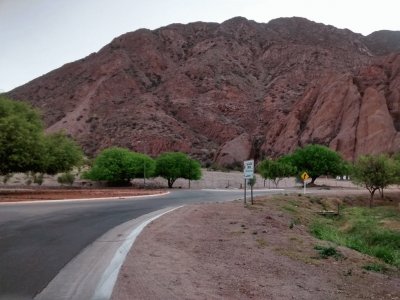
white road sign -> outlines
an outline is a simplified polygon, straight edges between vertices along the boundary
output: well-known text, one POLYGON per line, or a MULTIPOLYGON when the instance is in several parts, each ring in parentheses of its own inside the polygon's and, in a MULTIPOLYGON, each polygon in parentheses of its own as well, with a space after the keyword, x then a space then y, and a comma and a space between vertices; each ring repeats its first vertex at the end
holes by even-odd
POLYGON ((244 178, 247 179, 252 179, 254 175, 254 160, 247 160, 249 161, 244 161, 244 178))

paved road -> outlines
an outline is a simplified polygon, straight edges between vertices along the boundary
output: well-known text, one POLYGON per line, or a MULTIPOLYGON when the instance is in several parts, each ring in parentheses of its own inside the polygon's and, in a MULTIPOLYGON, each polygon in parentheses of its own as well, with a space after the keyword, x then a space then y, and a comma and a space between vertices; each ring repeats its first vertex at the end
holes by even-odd
POLYGON ((87 201, 61 202, 25 204, 0 205, 0 299, 12 299, 16 296, 31 299, 43 289, 72 258, 76 256, 79 252, 107 231, 120 224, 148 213, 167 207, 191 203, 225 201, 243 198, 243 191, 231 192, 222 192, 195 190, 172 191, 169 195, 152 198, 148 198, 100 201, 95 200, 87 201))

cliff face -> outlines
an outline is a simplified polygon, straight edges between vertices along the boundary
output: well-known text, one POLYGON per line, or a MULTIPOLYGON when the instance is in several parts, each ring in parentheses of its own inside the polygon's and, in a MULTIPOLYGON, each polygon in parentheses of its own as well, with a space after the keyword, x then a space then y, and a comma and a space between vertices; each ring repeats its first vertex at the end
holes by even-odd
POLYGON ((278 124, 285 124, 277 126, 270 131, 269 138, 272 142, 272 146, 265 144, 263 149, 268 152, 277 153, 286 147, 285 151, 290 152, 298 145, 303 145, 311 143, 317 143, 327 145, 340 152, 348 159, 353 159, 362 154, 375 153, 387 153, 399 151, 399 147, 400 113, 400 54, 393 54, 372 65, 362 68, 354 74, 348 73, 337 73, 327 74, 314 81, 314 85, 308 88, 289 114, 278 124))
POLYGON ((220 24, 199 22, 186 25, 175 24, 152 31, 143 29, 120 36, 99 51, 81 60, 68 64, 10 92, 10 97, 27 101, 42 110, 48 131, 64 130, 77 139, 88 154, 93 154, 106 147, 118 145, 155 155, 163 151, 179 150, 189 153, 206 163, 234 164, 250 157, 276 156, 293 150, 300 145, 315 142, 328 145, 350 159, 364 153, 392 152, 400 149, 398 134, 400 127, 400 55, 392 52, 398 51, 399 43, 388 42, 383 38, 365 37, 347 30, 341 30, 299 18, 284 18, 261 24, 241 18, 235 18, 220 24))

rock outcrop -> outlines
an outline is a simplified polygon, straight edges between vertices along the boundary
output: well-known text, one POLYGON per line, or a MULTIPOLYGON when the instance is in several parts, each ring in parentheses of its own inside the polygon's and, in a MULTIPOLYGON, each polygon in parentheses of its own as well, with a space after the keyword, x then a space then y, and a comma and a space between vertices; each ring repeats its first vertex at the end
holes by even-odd
POLYGON ((298 18, 280 18, 263 25, 243 18, 235 18, 220 24, 199 22, 186 25, 175 24, 152 31, 143 29, 118 37, 99 51, 83 59, 66 65, 32 81, 8 93, 10 97, 29 102, 42 111, 48 131, 64 130, 76 138, 90 156, 111 145, 116 145, 155 155, 163 151, 184 151, 199 159, 205 164, 233 165, 239 161, 252 157, 279 156, 307 143, 321 143, 339 151, 349 160, 361 154, 399 151, 400 109, 400 67, 399 42, 386 37, 397 37, 399 32, 379 32, 366 37, 352 32, 298 18))

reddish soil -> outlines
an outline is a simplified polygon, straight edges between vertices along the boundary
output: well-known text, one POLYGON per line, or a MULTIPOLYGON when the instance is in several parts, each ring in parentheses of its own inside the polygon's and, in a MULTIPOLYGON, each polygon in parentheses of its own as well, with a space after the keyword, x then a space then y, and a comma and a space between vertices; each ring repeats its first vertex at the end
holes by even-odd
MULTIPOLYGON (((307 216, 301 214, 294 219, 294 215, 284 208, 292 198, 281 196, 256 201, 254 206, 243 207, 241 202, 195 205, 186 206, 170 213, 152 222, 137 239, 121 270, 112 300, 135 299, 334 299, 400 299, 400 272, 393 268, 384 274, 363 270, 363 266, 378 260, 344 247, 337 248, 344 257, 339 259, 332 258, 324 259, 320 258, 314 247, 318 245, 327 246, 331 244, 312 237, 309 233, 306 225, 312 213, 307 216)), ((298 211, 305 209, 318 211, 321 207, 312 196, 295 198, 298 211)))
POLYGON ((99 189, 58 189, 38 188, 33 189, 0 189, 0 202, 17 202, 21 201, 50 200, 76 199, 87 198, 96 198, 119 197, 137 196, 161 193, 164 191, 160 190, 144 190, 128 188, 111 189, 107 188, 99 189))

